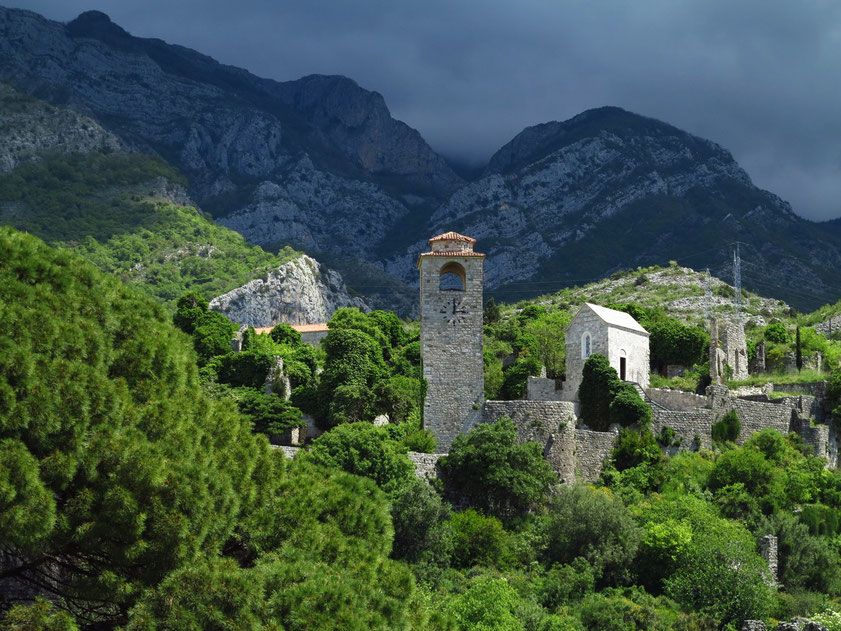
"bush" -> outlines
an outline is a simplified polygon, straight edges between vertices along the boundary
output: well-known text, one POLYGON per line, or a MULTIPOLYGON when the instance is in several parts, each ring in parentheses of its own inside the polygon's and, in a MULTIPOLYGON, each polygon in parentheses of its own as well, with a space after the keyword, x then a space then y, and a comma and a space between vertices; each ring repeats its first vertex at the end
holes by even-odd
POLYGON ((579 557, 569 564, 555 564, 546 573, 539 583, 538 596, 541 605, 551 612, 557 612, 562 606, 580 602, 583 597, 594 591, 595 579, 595 574, 593 569, 585 559, 579 557))
POLYGON ((623 584, 631 579, 631 565, 640 542, 641 531, 621 501, 605 489, 598 490, 582 485, 560 487, 551 501, 545 557, 546 564, 569 564, 581 556, 593 567, 597 581, 600 585, 623 584))
POLYGON ((610 406, 616 386, 621 383, 615 370, 611 367, 607 358, 599 354, 592 354, 585 363, 582 372, 582 380, 578 390, 580 404, 581 418, 590 428, 601 431, 607 430, 610 423, 610 406))
POLYGON ((273 327, 269 334, 270 338, 277 344, 287 344, 294 347, 302 344, 302 337, 300 333, 289 325, 284 323, 280 323, 273 327))
POLYGON ((490 567, 501 567, 505 565, 509 553, 508 536, 501 523, 498 519, 481 515, 473 509, 469 508, 464 511, 453 514, 449 523, 452 534, 453 546, 453 564, 460 568, 469 568, 475 565, 480 565, 490 567))
POLYGON ((398 443, 390 439, 388 432, 384 429, 368 423, 348 423, 339 426, 317 438, 304 458, 321 465, 338 468, 347 472, 369 478, 387 493, 394 492, 407 485, 414 479, 414 467, 398 443))
POLYGON ((472 581, 468 590, 457 596, 449 603, 448 610, 460 631, 524 631, 523 625, 517 620, 513 613, 519 601, 516 591, 503 579, 495 579, 489 576, 479 576, 472 581))
POLYGON ((735 442, 738 438, 741 432, 741 424, 736 411, 731 409, 717 422, 713 424, 711 429, 712 439, 718 443, 731 442, 735 442))
POLYGON ((438 461, 448 489, 453 495, 464 498, 473 506, 489 514, 501 517, 509 517, 526 512, 530 507, 543 501, 551 485, 556 479, 550 466, 543 457, 541 446, 534 442, 518 443, 516 427, 510 419, 503 418, 492 424, 480 424, 468 433, 457 436, 453 442, 449 454, 438 461))
POLYGON ((617 423, 624 428, 634 424, 647 431, 651 424, 652 420, 651 408, 641 398, 636 389, 631 384, 621 383, 615 387, 615 393, 609 407, 609 418, 610 424, 617 423))
POLYGON ((396 559, 403 559, 411 563, 423 561, 433 564, 445 566, 449 565, 453 547, 452 533, 447 521, 450 516, 450 509, 425 480, 416 479, 395 493, 391 506, 392 521, 394 526, 394 534, 392 557, 396 559))

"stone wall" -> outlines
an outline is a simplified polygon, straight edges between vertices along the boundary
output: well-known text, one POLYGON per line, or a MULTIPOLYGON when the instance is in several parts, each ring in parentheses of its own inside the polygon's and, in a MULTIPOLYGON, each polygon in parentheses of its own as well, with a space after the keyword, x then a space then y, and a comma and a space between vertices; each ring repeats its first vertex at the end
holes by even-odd
POLYGON ((819 381, 815 382, 810 382, 789 384, 771 383, 774 392, 789 392, 799 394, 807 394, 819 398, 825 398, 827 389, 827 381, 819 381))
POLYGON ((525 399, 532 401, 559 401, 563 399, 564 390, 558 387, 556 380, 543 377, 536 377, 528 376, 526 384, 526 394, 525 399))
POLYGON ((721 413, 717 414, 717 419, 730 409, 734 409, 738 415, 741 426, 741 431, 737 443, 742 445, 753 434, 767 428, 772 428, 785 435, 792 429, 791 425, 793 416, 793 409, 789 406, 738 399, 730 399, 728 404, 721 413))
POLYGON ((424 425, 435 436, 441 449, 447 450, 456 436, 467 431, 481 420, 481 405, 484 395, 483 350, 483 256, 467 250, 443 255, 440 251, 421 254, 419 262, 420 275, 421 325, 421 354, 423 365, 423 375, 429 385, 424 407, 424 425), (463 280, 463 291, 440 288, 441 276, 453 272, 463 280))
POLYGON ((692 410, 697 408, 708 407, 710 402, 708 398, 704 396, 677 390, 652 388, 646 388, 645 392, 649 399, 669 410, 682 411, 692 410))
POLYGON ((576 420, 573 403, 566 401, 532 401, 519 400, 515 401, 485 401, 483 417, 484 422, 491 423, 503 417, 511 418, 517 428, 519 442, 536 441, 545 445, 552 434, 556 434, 567 424, 575 425, 576 420))
POLYGON ((598 479, 604 469, 604 463, 609 457, 618 434, 618 430, 603 432, 589 430, 575 429, 575 465, 576 477, 580 480, 587 482, 592 482, 598 479))
POLYGON ((409 451, 408 456, 415 466, 415 475, 420 479, 429 480, 439 478, 439 473, 437 468, 437 464, 440 457, 447 454, 429 454, 409 451))
POLYGON ((566 381, 564 385, 564 392, 569 394, 571 399, 577 400, 577 393, 581 382, 583 367, 587 358, 582 356, 582 337, 589 332, 591 341, 590 354, 600 354, 608 357, 608 343, 607 324, 594 312, 585 306, 578 313, 571 322, 566 331, 565 340, 565 367, 566 381))
POLYGON ((653 407, 652 412, 653 416, 652 429, 655 434, 660 434, 664 427, 668 427, 675 432, 675 439, 680 441, 679 445, 681 449, 693 450, 698 449, 710 449, 712 445, 711 438, 711 427, 714 421, 713 410, 701 408, 693 410, 665 410, 653 407))

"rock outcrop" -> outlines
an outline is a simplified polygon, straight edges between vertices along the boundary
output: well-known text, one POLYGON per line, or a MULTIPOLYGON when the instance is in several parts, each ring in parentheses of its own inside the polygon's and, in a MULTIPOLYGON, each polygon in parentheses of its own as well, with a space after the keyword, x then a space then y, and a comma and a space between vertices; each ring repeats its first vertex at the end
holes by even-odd
POLYGON ((223 314, 234 322, 255 327, 271 326, 278 323, 299 324, 326 322, 336 309, 343 307, 356 307, 368 312, 369 308, 364 299, 349 296, 340 274, 325 268, 309 256, 304 255, 281 266, 265 275, 210 301, 210 308, 223 314))
POLYGON ((27 96, 4 83, 0 83, 0 173, 10 172, 20 164, 38 160, 44 151, 56 153, 87 153, 95 150, 108 153, 124 149, 121 141, 95 121, 70 109, 60 108, 27 96))

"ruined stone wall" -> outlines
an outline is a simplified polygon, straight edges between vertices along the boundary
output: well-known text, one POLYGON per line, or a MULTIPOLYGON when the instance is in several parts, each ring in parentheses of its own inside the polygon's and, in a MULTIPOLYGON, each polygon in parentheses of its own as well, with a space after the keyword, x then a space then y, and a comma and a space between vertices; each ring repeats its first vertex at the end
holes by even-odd
POLYGON ((486 423, 492 423, 503 417, 511 418, 517 428, 519 442, 536 441, 545 445, 552 434, 557 434, 563 426, 570 424, 575 425, 576 420, 573 403, 565 401, 532 401, 519 400, 515 401, 485 401, 483 419, 486 423))
POLYGON ((480 408, 484 394, 482 313, 483 257, 454 254, 450 256, 420 255, 421 353, 424 375, 429 387, 424 406, 424 425, 436 438, 440 449, 447 450, 455 437, 471 428, 481 420, 480 408), (464 273, 464 291, 440 290, 440 279, 443 266, 457 264, 464 273))
POLYGON ((680 441, 678 446, 682 449, 694 450, 699 449, 710 449, 712 445, 711 436, 711 428, 714 421, 713 410, 701 408, 693 410, 665 410, 654 407, 652 411, 653 416, 652 429, 655 434, 660 434, 664 427, 670 427, 675 433, 675 438, 680 441))
POLYGON ((447 454, 429 454, 409 451, 408 456, 415 467, 415 475, 420 479, 429 480, 439 478, 439 473, 437 468, 437 464, 440 457, 447 454))
POLYGON ((787 384, 773 383, 773 392, 790 392, 799 394, 804 393, 815 397, 822 398, 826 397, 827 381, 819 381, 815 382, 810 382, 787 384))
POLYGON ((556 380, 543 377, 536 377, 528 376, 526 384, 526 394, 525 399, 533 401, 558 401, 562 400, 564 391, 557 387, 556 380))
POLYGON ((653 401, 669 410, 682 411, 686 411, 709 406, 709 400, 706 396, 670 389, 647 388, 645 391, 646 395, 653 401))
POLYGON ((830 427, 825 425, 812 425, 808 418, 799 418, 792 421, 792 431, 797 432, 803 440, 806 446, 811 448, 812 454, 818 457, 827 458, 827 466, 835 466, 836 462, 830 462, 830 427))
POLYGON ((731 379, 736 380, 743 380, 748 378, 748 363, 746 339, 743 324, 736 322, 732 322, 724 330, 721 336, 721 348, 724 352, 726 357, 726 363, 731 369, 731 379))
POLYGON ((793 409, 789 406, 738 399, 730 399, 728 403, 716 417, 716 421, 730 409, 734 409, 738 415, 741 426, 741 431, 737 443, 742 445, 753 434, 768 428, 774 429, 785 435, 791 430, 791 423, 793 415, 793 409))
POLYGON ((603 470, 605 461, 609 458, 618 434, 618 430, 603 432, 589 430, 575 429, 575 469, 577 479, 587 482, 593 482, 598 479, 603 470))

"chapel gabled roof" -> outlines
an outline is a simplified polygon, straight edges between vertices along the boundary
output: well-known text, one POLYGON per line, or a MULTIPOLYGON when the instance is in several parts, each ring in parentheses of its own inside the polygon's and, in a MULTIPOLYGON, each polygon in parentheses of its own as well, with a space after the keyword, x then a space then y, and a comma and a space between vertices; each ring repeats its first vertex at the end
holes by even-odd
POLYGON ((593 312, 604 322, 609 325, 636 332, 646 335, 650 335, 631 315, 625 312, 612 309, 586 302, 582 308, 588 308, 593 312))

